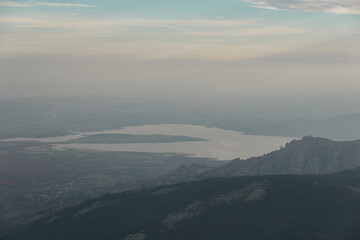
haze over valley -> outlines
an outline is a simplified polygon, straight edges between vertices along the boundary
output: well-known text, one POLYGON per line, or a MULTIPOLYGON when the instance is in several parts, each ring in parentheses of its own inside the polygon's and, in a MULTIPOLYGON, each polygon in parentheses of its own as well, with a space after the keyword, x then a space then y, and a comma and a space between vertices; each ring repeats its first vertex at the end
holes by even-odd
POLYGON ((232 240, 237 239, 260 240, 269 239, 356 240, 360 238, 360 22, 360 3, 356 0, 229 0, 168 1, 126 0, 52 0, 46 1, 0 0, 0 240, 108 239, 133 240, 232 240))

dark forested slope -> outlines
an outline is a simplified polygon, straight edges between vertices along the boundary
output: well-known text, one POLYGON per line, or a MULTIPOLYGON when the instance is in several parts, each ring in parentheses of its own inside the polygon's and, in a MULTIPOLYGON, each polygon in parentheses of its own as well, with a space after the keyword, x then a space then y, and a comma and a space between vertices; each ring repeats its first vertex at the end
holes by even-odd
POLYGON ((360 170, 356 169, 328 175, 294 175, 218 178, 169 186, 160 187, 139 191, 104 196, 100 198, 87 201, 80 205, 62 210, 31 224, 16 230, 2 240, 19 239, 47 239, 94 239, 155 240, 170 239, 174 240, 245 239, 261 240, 266 239, 288 240, 295 239, 360 239, 360 170))

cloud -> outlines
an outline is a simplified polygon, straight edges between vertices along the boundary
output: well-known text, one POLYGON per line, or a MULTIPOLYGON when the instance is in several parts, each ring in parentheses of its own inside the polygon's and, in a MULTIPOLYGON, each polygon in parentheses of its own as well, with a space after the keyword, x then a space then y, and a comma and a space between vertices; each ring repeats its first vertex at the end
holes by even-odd
POLYGON ((88 7, 92 8, 97 6, 91 5, 81 4, 77 4, 61 3, 57 3, 41 2, 37 2, 33 4, 36 6, 42 6, 59 7, 88 7))
POLYGON ((31 7, 40 6, 59 7, 85 7, 92 8, 97 6, 92 5, 67 3, 58 3, 40 2, 32 2, 22 3, 6 1, 0 1, 0 6, 3 7, 31 7))
POLYGON ((251 3, 254 7, 259 8, 274 10, 295 10, 307 12, 324 12, 340 14, 360 14, 360 0, 340 0, 342 1, 336 0, 242 0, 242 1, 251 3))
POLYGON ((239 29, 220 31, 206 31, 190 32, 188 33, 193 35, 200 36, 221 36, 225 37, 227 36, 231 37, 242 36, 267 36, 297 34, 304 33, 308 31, 307 29, 296 28, 284 27, 263 27, 261 28, 249 28, 239 29))
POLYGON ((199 36, 250 36, 283 35, 290 34, 306 33, 308 29, 293 27, 275 26, 269 26, 261 19, 224 20, 220 19, 215 20, 211 19, 157 19, 129 18, 107 19, 83 19, 77 18, 71 19, 55 18, 57 19, 31 18, 0 17, 0 24, 5 24, 14 28, 50 29, 85 31, 110 30, 116 32, 126 29, 130 31, 132 28, 135 32, 137 28, 141 28, 144 33, 155 32, 161 32, 166 29, 169 34, 179 34, 199 36))
POLYGON ((296 27, 277 25, 270 25, 261 19, 241 19, 237 20, 215 19, 160 19, 120 18, 97 19, 83 18, 30 18, 0 17, 0 26, 4 28, 0 36, 3 40, 0 46, 0 54, 7 55, 46 54, 96 54, 121 55, 139 59, 163 59, 167 58, 196 59, 246 59, 262 57, 282 52, 296 42, 290 40, 309 30, 296 27))
POLYGON ((23 3, 14 2, 4 1, 0 1, 0 6, 3 7, 29 7, 33 6, 31 4, 23 3))
POLYGON ((0 24, 9 24, 14 27, 23 28, 35 28, 70 29, 86 30, 101 29, 112 29, 137 27, 153 29, 155 31, 156 28, 170 29, 182 32, 186 32, 190 30, 199 29, 214 29, 218 30, 254 26, 259 26, 263 19, 228 20, 191 19, 187 20, 179 19, 171 19, 173 20, 166 19, 160 20, 156 19, 134 18, 103 19, 72 19, 72 20, 60 18, 53 19, 35 18, 0 17, 0 24))

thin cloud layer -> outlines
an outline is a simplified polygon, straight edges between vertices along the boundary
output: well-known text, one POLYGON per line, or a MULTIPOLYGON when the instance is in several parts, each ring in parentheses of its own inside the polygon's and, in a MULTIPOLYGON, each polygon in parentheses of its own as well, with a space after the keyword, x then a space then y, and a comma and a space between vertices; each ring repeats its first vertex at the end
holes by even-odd
MULTIPOLYGON (((320 11, 341 6, 345 9, 350 9, 350 4, 357 6, 355 0, 346 0, 341 4, 336 4, 331 0, 326 1, 292 0, 244 0, 252 3, 258 7, 253 9, 254 14, 242 16, 241 12, 248 8, 241 9, 236 13, 236 17, 229 15, 210 17, 214 9, 204 9, 208 16, 190 16, 186 15, 176 16, 174 9, 166 8, 167 14, 173 10, 172 17, 157 15, 144 16, 132 8, 124 6, 134 1, 122 1, 118 5, 113 2, 110 9, 109 1, 76 1, 68 3, 50 2, 46 0, 34 1, 21 0, 15 4, 15 0, 5 1, 0 0, 3 5, 20 7, 3 13, 0 17, 0 56, 49 55, 116 55, 131 59, 237 59, 269 58, 269 56, 297 56, 306 50, 306 56, 323 56, 322 60, 332 55, 341 60, 345 55, 357 60, 359 55, 358 38, 359 26, 352 16, 326 14, 322 14, 322 22, 317 18, 310 18, 305 22, 303 14, 289 14, 286 19, 273 17, 276 13, 270 16, 260 14, 264 11, 257 8, 282 9, 302 9, 302 11, 320 11), (95 7, 97 11, 81 11, 77 8, 95 7), (321 42, 332 42, 325 47, 319 48, 321 42), (109 13, 106 18, 104 13, 109 13), (330 28, 328 22, 332 23, 330 28)), ((236 2, 228 0, 227 4, 238 6, 240 0, 236 2)), ((137 8, 142 12, 146 8, 140 4, 137 8)), ((163 5, 163 1, 154 1, 159 7, 163 5)), ((228 6, 222 9, 228 11, 228 6)), ((224 0, 213 0, 220 2, 224 0)))
POLYGON ((77 4, 61 3, 56 3, 42 2, 38 2, 33 4, 36 6, 42 6, 59 7, 91 7, 91 8, 96 6, 91 5, 81 4, 77 4))
POLYGON ((220 19, 215 20, 207 19, 139 19, 135 18, 121 19, 95 19, 75 18, 71 19, 57 18, 24 18, 0 17, 0 27, 4 26, 4 31, 0 35, 3 39, 3 43, 0 47, 0 53, 7 55, 27 53, 32 54, 41 53, 45 54, 70 53, 119 54, 139 58, 181 58, 210 59, 214 58, 223 59, 245 59, 261 57, 282 52, 295 42, 290 40, 283 44, 279 44, 279 40, 277 36, 281 35, 283 40, 297 35, 305 33, 309 30, 302 28, 278 25, 270 25, 261 19, 226 20, 220 19), (258 37, 266 37, 265 42, 258 37))
POLYGON ((6 1, 0 1, 0 7, 29 7, 33 6, 31 4, 23 3, 14 2, 6 1))
POLYGON ((247 35, 261 36, 265 35, 294 34, 303 33, 307 31, 307 29, 294 27, 272 26, 267 25, 263 20, 258 18, 238 20, 221 20, 199 19, 189 19, 185 20, 179 19, 145 19, 137 18, 103 19, 84 19, 76 18, 72 19, 56 18, 52 19, 36 18, 26 18, 0 17, 0 24, 5 24, 14 28, 31 28, 35 29, 48 28, 66 30, 104 30, 112 30, 117 33, 121 28, 128 29, 139 27, 146 28, 150 31, 161 31, 157 29, 172 30, 174 31, 170 33, 177 33, 189 35, 204 36, 220 36, 224 35, 228 36, 247 35))
POLYGON ((307 12, 324 12, 340 14, 360 14, 360 0, 340 0, 342 1, 336 0, 243 0, 243 1, 251 3, 254 7, 273 10, 295 10, 307 12))
POLYGON ((65 3, 59 3, 41 2, 34 2, 22 3, 7 1, 0 1, 0 6, 3 7, 34 7, 39 6, 58 7, 83 7, 92 8, 97 6, 83 4, 65 3))

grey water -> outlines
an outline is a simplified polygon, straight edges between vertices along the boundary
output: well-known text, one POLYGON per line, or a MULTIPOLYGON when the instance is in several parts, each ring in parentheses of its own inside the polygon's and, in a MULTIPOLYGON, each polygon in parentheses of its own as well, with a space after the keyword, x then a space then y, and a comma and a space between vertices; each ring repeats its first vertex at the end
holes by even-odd
POLYGON ((271 136, 247 135, 240 132, 196 125, 176 124, 161 124, 159 125, 151 125, 127 127, 121 129, 89 132, 79 132, 71 135, 45 138, 22 138, 4 139, 1 141, 18 141, 31 140, 52 143, 55 148, 60 149, 67 148, 87 150, 110 151, 147 152, 154 153, 171 153, 186 154, 197 157, 211 158, 221 160, 231 160, 237 158, 245 159, 252 157, 259 156, 277 149, 294 139, 295 138, 271 136), (60 143, 65 141, 79 138, 83 136, 97 134, 115 134, 113 133, 126 134, 139 134, 143 135, 150 134, 157 134, 187 136, 206 139, 207 141, 163 143, 136 143, 114 144, 66 144, 60 143))

